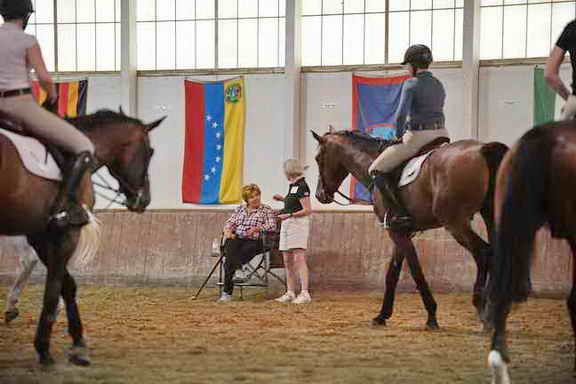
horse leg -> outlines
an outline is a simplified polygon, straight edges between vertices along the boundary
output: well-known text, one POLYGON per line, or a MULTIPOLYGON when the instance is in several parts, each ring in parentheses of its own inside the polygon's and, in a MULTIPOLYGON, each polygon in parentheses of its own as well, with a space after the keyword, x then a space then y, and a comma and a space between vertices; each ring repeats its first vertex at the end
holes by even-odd
POLYGON ((389 231, 391 237, 395 244, 406 258, 410 269, 411 274, 416 284, 425 307, 428 313, 428 319, 426 323, 426 328, 431 330, 438 329, 439 327, 436 316, 437 304, 426 280, 420 264, 416 250, 412 241, 408 234, 389 231))
POLYGON ((379 315, 372 320, 372 325, 386 325, 386 320, 392 316, 395 296, 395 292, 404 259, 401 249, 398 246, 394 245, 393 254, 388 266, 388 270, 386 276, 386 285, 382 308, 379 315))
MULTIPOLYGON (((572 253, 573 259, 573 284, 572 288, 571 293, 567 301, 567 305, 570 316, 572 328, 574 333, 575 343, 576 343, 576 264, 574 261, 576 254, 576 238, 572 238, 568 240, 570 245, 572 253)), ((576 375, 576 344, 575 345, 575 355, 574 370, 576 375)))
POLYGON ((488 365, 490 368, 493 380, 492 379, 492 384, 510 384, 510 380, 507 366, 510 361, 508 355, 506 339, 506 323, 508 315, 510 311, 510 303, 504 303, 500 301, 489 305, 494 305, 492 316, 494 324, 494 334, 493 334, 491 350, 488 357, 488 365))
POLYGON ((73 344, 69 352, 69 361, 74 364, 84 366, 90 365, 90 361, 88 353, 87 346, 83 337, 83 329, 77 304, 76 300, 77 286, 75 281, 68 271, 65 271, 62 288, 62 296, 64 299, 68 321, 68 331, 73 341, 73 344))
POLYGON ((5 323, 8 324, 19 316, 19 312, 17 305, 21 294, 29 280, 32 272, 38 262, 38 258, 30 247, 28 252, 19 252, 20 266, 20 272, 15 282, 11 287, 7 297, 5 315, 5 323))
POLYGON ((64 245, 60 245, 63 241, 63 235, 49 234, 51 235, 43 235, 36 238, 29 237, 30 243, 34 248, 40 259, 47 268, 47 272, 42 311, 40 317, 34 342, 35 347, 39 357, 40 364, 47 366, 55 364, 50 352, 50 341, 53 325, 56 320, 57 308, 62 289, 62 282, 66 270, 65 266, 70 256, 63 254, 64 245))
POLYGON ((486 284, 488 273, 488 263, 491 256, 491 246, 473 231, 468 220, 455 225, 451 224, 445 226, 457 242, 471 253, 477 266, 477 271, 476 280, 473 289, 473 304, 476 309, 479 316, 481 315, 483 307, 483 292, 486 284))

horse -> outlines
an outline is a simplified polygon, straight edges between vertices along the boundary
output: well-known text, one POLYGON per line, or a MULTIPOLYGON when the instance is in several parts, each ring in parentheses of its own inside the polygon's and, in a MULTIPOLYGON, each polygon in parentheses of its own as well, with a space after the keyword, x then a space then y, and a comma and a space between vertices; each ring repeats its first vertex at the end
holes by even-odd
MULTIPOLYGON (((531 290, 530 275, 534 241, 537 231, 547 224, 553 238, 565 239, 570 247, 573 260, 576 253, 576 199, 573 194, 576 189, 576 123, 572 121, 564 121, 544 124, 533 128, 524 134, 505 157, 498 173, 495 200, 496 225, 493 269, 487 289, 486 318, 490 325, 494 327, 491 349, 488 359, 493 378, 493 383, 502 384, 511 383, 507 365, 510 361, 506 341, 506 323, 513 304, 526 301, 531 290)), ((573 331, 576 338, 576 263, 573 263, 573 276, 572 289, 567 301, 567 305, 573 331)), ((576 359, 573 368, 576 370, 576 359)))
MULTIPOLYGON (((60 295, 64 300, 68 323, 68 332, 72 339, 72 346, 68 355, 70 363, 83 366, 91 364, 76 301, 77 285, 67 269, 67 263, 73 257, 81 257, 87 260, 95 254, 97 247, 98 223, 91 211, 94 205, 94 197, 91 179, 87 174, 78 190, 79 199, 90 214, 90 223, 80 228, 72 227, 62 231, 54 231, 48 224, 51 208, 59 191, 60 183, 34 175, 26 169, 13 143, 5 135, 0 135, 0 178, 3 182, 0 188, 0 235, 15 236, 26 236, 27 240, 47 269, 47 273, 41 314, 38 323, 34 344, 40 364, 44 366, 51 366, 55 362, 50 352, 50 338, 60 295)), ((93 114, 69 119, 72 124, 87 135, 95 145, 96 170, 105 165, 119 184, 119 189, 126 197, 126 205, 132 211, 143 212, 150 202, 150 190, 148 169, 153 153, 148 134, 162 122, 163 118, 148 124, 120 113, 109 110, 100 110, 93 114)))
MULTIPOLYGON (((382 307, 378 316, 372 320, 372 325, 386 325, 386 320, 392 316, 395 292, 404 259, 407 259, 411 274, 417 286, 428 314, 426 329, 439 329, 436 315, 437 305, 423 273, 412 238, 416 231, 423 231, 434 228, 443 227, 464 247, 472 254, 477 267, 477 273, 473 294, 473 304, 480 316, 482 305, 482 295, 487 277, 491 246, 472 230, 470 222, 475 213, 480 212, 487 229, 489 240, 493 229, 493 214, 492 203, 497 169, 508 147, 501 143, 495 142, 484 144, 474 140, 463 140, 437 147, 424 163, 417 179, 400 190, 400 196, 415 223, 414 232, 387 230, 394 245, 392 257, 386 275, 386 285, 382 307)), ((331 130, 322 136, 312 132, 319 145, 316 161, 319 169, 316 197, 323 204, 334 202, 334 193, 341 193, 337 190, 349 173, 368 188, 372 182, 368 172, 369 166, 384 148, 395 143, 391 140, 376 139, 366 134, 355 131, 336 131, 331 130)), ((386 208, 379 193, 373 193, 374 211, 381 223, 385 221, 386 208)))

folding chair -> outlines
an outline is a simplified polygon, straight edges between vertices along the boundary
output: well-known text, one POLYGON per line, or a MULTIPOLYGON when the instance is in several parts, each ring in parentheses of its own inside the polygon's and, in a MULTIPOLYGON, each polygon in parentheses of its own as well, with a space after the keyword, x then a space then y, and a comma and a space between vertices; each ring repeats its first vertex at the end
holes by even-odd
MULTIPOLYGON (((240 288, 240 295, 243 300, 243 289, 246 287, 256 287, 265 288, 268 296, 271 279, 271 276, 285 285, 286 283, 282 277, 271 270, 274 269, 284 268, 282 253, 279 250, 279 233, 275 232, 264 232, 262 237, 264 248, 263 252, 255 256, 252 261, 242 266, 242 270, 244 273, 244 278, 235 278, 233 281, 234 286, 240 288)), ((225 256, 224 249, 225 238, 221 237, 214 240, 212 249, 211 256, 219 258, 212 268, 209 274, 193 298, 196 299, 199 295, 217 269, 218 269, 218 279, 219 293, 222 294, 225 256)))

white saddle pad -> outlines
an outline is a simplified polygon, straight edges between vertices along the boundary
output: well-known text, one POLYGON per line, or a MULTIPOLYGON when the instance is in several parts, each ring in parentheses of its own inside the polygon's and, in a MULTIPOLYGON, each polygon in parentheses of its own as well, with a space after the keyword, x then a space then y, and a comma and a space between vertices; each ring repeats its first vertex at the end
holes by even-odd
POLYGON ((19 135, 10 131, 0 128, 0 134, 1 134, 10 139, 17 149, 21 159, 26 169, 33 174, 51 180, 62 181, 62 176, 61 171, 53 157, 46 149, 44 145, 35 138, 19 135))
POLYGON ((420 173, 422 165, 425 161, 434 151, 433 150, 422 155, 412 159, 409 161, 402 171, 402 172, 398 186, 401 187, 405 186, 411 183, 417 179, 420 173))

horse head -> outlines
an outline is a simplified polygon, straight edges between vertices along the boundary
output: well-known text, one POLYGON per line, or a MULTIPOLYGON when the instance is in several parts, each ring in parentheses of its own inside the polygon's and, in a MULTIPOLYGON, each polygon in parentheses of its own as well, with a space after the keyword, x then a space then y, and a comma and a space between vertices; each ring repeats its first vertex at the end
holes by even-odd
POLYGON ((334 195, 342 183, 349 173, 347 169, 342 163, 342 150, 338 145, 337 140, 332 140, 332 136, 336 137, 331 127, 330 131, 323 136, 318 135, 313 131, 311 131, 314 138, 318 141, 319 145, 318 152, 315 158, 319 169, 317 186, 316 191, 316 197, 321 203, 326 204, 330 203, 334 201, 334 195))
POLYGON ((103 110, 71 122, 85 132, 95 144, 97 157, 100 164, 107 167, 110 173, 119 182, 119 190, 126 198, 126 205, 129 210, 136 212, 143 212, 151 201, 149 179, 148 174, 150 162, 154 152, 150 144, 149 133, 161 124, 165 117, 148 124, 144 123, 137 119, 108 110, 103 110))

